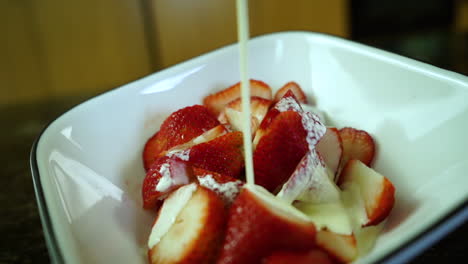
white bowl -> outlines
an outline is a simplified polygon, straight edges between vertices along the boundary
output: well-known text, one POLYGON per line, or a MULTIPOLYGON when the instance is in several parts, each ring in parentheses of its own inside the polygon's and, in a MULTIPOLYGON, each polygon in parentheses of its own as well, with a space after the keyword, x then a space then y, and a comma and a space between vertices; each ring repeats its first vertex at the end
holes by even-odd
MULTIPOLYGON (((258 37, 250 41, 250 78, 263 80, 276 89, 290 80, 298 82, 325 113, 329 124, 365 129, 375 137, 379 147, 374 168, 392 180, 396 187, 396 205, 374 250, 357 263, 370 263, 377 262, 402 263, 420 252, 468 219, 468 178, 466 174, 468 168, 466 132, 468 128, 468 77, 383 51, 338 38, 320 34, 301 32, 288 32, 258 37)), ((146 263, 146 242, 155 213, 143 211, 140 192, 141 183, 144 177, 141 155, 143 145, 171 112, 188 105, 199 104, 204 96, 239 81, 237 45, 231 45, 144 78, 98 96, 75 107, 54 121, 42 132, 31 153, 31 163, 35 188, 49 251, 54 262, 84 263, 146 263)))

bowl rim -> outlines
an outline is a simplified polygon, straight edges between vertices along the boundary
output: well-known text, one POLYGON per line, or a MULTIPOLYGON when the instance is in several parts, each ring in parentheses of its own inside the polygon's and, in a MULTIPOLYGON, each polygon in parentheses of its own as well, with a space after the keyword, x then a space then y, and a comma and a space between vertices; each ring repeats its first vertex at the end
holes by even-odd
MULTIPOLYGON (((42 184, 38 164, 38 146, 48 128, 54 123, 72 110, 100 97, 147 78, 161 73, 170 71, 183 65, 188 65, 213 54, 222 52, 237 45, 237 42, 222 47, 150 74, 134 81, 100 93, 72 106, 58 116, 54 118, 44 126, 36 138, 32 145, 30 153, 30 166, 34 189, 45 240, 49 254, 52 263, 66 263, 63 252, 58 242, 57 235, 52 222, 42 184)), ((386 253, 379 259, 374 262, 379 263, 395 264, 406 263, 423 252, 432 245, 466 222, 468 222, 468 198, 463 202, 439 219, 430 225, 423 231, 394 249, 386 253)), ((372 54, 376 57, 386 57, 392 61, 397 61, 402 65, 415 69, 419 71, 434 70, 444 73, 444 77, 437 73, 436 75, 452 82, 461 82, 468 85, 468 79, 464 80, 466 76, 460 73, 437 67, 429 63, 400 55, 381 49, 340 37, 324 33, 305 31, 283 31, 257 36, 249 40, 260 40, 266 38, 271 38, 289 35, 300 35, 319 38, 334 42, 339 42, 354 49, 358 49, 368 54, 372 54)))
POLYGON ((49 212, 42 185, 37 159, 37 150, 38 144, 44 133, 49 126, 59 118, 62 116, 60 116, 49 122, 42 130, 34 142, 31 149, 30 156, 30 164, 33 183, 36 200, 37 203, 45 240, 48 251, 51 259, 51 263, 65 263, 63 253, 60 247, 57 239, 57 235, 53 227, 52 220, 49 212))

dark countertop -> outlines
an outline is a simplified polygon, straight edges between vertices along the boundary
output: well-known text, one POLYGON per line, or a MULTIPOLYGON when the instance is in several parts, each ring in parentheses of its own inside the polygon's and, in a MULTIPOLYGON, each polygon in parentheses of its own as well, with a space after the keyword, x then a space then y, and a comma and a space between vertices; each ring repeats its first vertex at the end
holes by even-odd
MULTIPOLYGON (((0 263, 46 263, 50 262, 45 243, 35 197, 29 163, 29 156, 31 145, 45 125, 71 107, 84 100, 90 96, 81 97, 52 99, 42 102, 4 107, 0 106, 0 122, 2 129, 0 140, 0 148, 2 152, 0 159, 1 164, 0 193, 1 216, 0 221, 0 233, 3 237, 0 241, 0 263)), ((410 263, 454 263, 463 262, 464 256, 468 256, 468 248, 466 240, 468 236, 468 223, 465 224, 410 263)), ((466 61, 466 55, 456 60, 462 64, 445 65, 446 59, 440 64, 424 57, 421 59, 446 68, 467 74, 466 61)), ((412 53, 390 47, 389 49, 405 55, 411 56, 412 53)), ((363 42, 382 47, 380 42, 362 40, 363 42)))
POLYGON ((0 232, 2 236, 0 243, 0 263, 48 263, 49 259, 45 242, 34 192, 29 163, 29 153, 33 142, 43 128, 49 122, 76 103, 83 100, 83 98, 70 98, 63 100, 53 100, 45 102, 5 107, 0 107, 0 121, 2 129, 0 140, 0 148, 3 153, 0 157, 1 166, 0 171, 0 203, 1 207, 0 232))

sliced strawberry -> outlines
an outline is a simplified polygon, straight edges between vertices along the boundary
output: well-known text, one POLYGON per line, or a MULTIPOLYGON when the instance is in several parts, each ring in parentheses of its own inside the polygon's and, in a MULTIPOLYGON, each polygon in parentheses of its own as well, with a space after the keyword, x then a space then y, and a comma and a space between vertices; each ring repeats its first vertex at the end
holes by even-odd
MULTIPOLYGON (((363 201, 363 204, 353 205, 364 207, 365 213, 363 217, 361 213, 357 218, 360 224, 364 226, 376 225, 383 221, 389 214, 394 204, 395 187, 393 185, 388 179, 367 166, 359 160, 349 160, 343 170, 340 179, 340 186, 344 192, 352 192, 353 196, 358 196, 356 201, 363 201)), ((347 199, 351 201, 355 199, 347 199)))
POLYGON ((282 112, 286 110, 291 110, 300 113, 302 112, 302 108, 292 92, 288 91, 279 102, 278 102, 272 107, 268 111, 258 127, 256 131, 252 145, 253 146, 254 151, 260 140, 265 134, 267 129, 275 118, 282 112), (290 101, 293 107, 286 109, 282 108, 278 109, 276 106, 280 105, 280 101, 282 103, 286 101, 290 101))
POLYGON ((295 82, 288 82, 281 88, 277 91, 274 97, 274 101, 278 101, 283 97, 286 92, 291 91, 295 96, 297 100, 301 103, 307 104, 307 98, 304 92, 299 85, 295 82))
POLYGON ((299 113, 302 113, 303 111, 299 102, 292 91, 287 91, 279 101, 275 103, 275 104, 267 113, 263 119, 259 127, 259 129, 261 129, 265 130, 271 123, 276 117, 279 113, 287 111, 295 111, 299 113))
POLYGON ((353 159, 359 160, 368 166, 370 166, 374 157, 375 153, 375 144, 373 139, 367 132, 348 127, 346 127, 339 130, 339 133, 342 140, 343 146, 343 150, 342 167, 346 164, 348 160, 353 159))
POLYGON ((339 189, 331 179, 329 170, 326 167, 315 150, 313 150, 308 152, 301 160, 290 177, 282 187, 277 196, 290 204, 295 200, 305 201, 311 203, 334 203, 340 201, 340 196, 339 189))
POLYGON ((207 170, 200 168, 193 168, 193 173, 197 178, 200 185, 212 190, 222 197, 226 204, 230 205, 240 192, 241 188, 244 184, 243 182, 239 180, 232 177, 207 170))
POLYGON ((284 251, 279 251, 274 253, 268 257, 263 260, 262 264, 333 264, 333 260, 324 252, 315 248, 314 250, 302 252, 284 251))
POLYGON ((188 163, 177 157, 168 157, 164 156, 157 159, 147 173, 143 182, 142 190, 143 204, 143 208, 148 209, 153 209, 171 192, 179 187, 188 183, 191 181, 192 175, 191 167, 186 164, 188 163))
POLYGON ((343 202, 320 203, 316 204, 308 202, 295 201, 294 206, 307 215, 309 218, 315 225, 318 230, 326 230, 337 233, 347 235, 351 235, 353 232, 353 220, 350 216, 349 211, 350 209, 344 206, 343 202))
MULTIPOLYGON (((243 116, 242 112, 237 111, 230 108, 225 108, 224 111, 227 122, 227 123, 232 131, 242 131, 243 121, 243 116)), ((259 125, 259 121, 254 117, 251 117, 250 122, 251 122, 251 126, 252 136, 255 133, 259 125)))
POLYGON ((343 146, 339 131, 335 128, 327 128, 325 135, 320 139, 316 146, 318 152, 325 162, 325 163, 331 171, 332 180, 336 182, 336 176, 342 156, 343 150, 343 146))
POLYGON ((191 184, 180 188, 165 200, 154 225, 148 242, 150 263, 158 264, 163 263, 213 263, 217 256, 224 236, 226 217, 224 207, 224 203, 218 195, 212 191, 195 184, 191 184))
POLYGON ((189 162, 195 167, 216 172, 230 177, 239 178, 243 170, 244 165, 243 150, 243 143, 242 132, 236 131, 238 132, 232 132, 216 138, 210 141, 196 145, 189 149, 190 152, 189 157, 189 162))
POLYGON ((211 114, 206 107, 199 105, 193 105, 195 106, 186 107, 171 114, 163 123, 159 131, 149 139, 145 145, 143 153, 143 158, 145 170, 148 170, 155 159, 161 156, 161 153, 175 146, 185 143, 202 134, 206 131, 220 124, 216 117, 211 114))
POLYGON ((317 116, 318 116, 319 120, 323 123, 325 123, 326 120, 325 113, 316 107, 312 105, 308 104, 301 104, 302 109, 306 112, 308 112, 312 113, 317 116))
POLYGON ((262 121, 258 128, 253 141, 253 148, 255 149, 259 142, 261 138, 265 135, 268 128, 281 112, 292 111, 299 113, 301 117, 302 124, 308 133, 306 138, 309 146, 309 149, 313 149, 320 138, 324 135, 326 131, 326 127, 320 122, 320 118, 316 115, 310 112, 303 111, 302 107, 295 97, 292 91, 287 91, 284 95, 268 112, 265 117, 262 121))
POLYGON ((315 248, 315 226, 308 219, 305 215, 291 205, 285 203, 280 200, 263 188, 257 185, 246 185, 233 203, 229 211, 228 221, 226 235, 217 264, 232 264, 236 263, 257 264, 264 258, 279 250, 292 251, 306 251, 315 248))
MULTIPOLYGON (((260 123, 263 119, 268 111, 271 101, 260 97, 253 96, 251 99, 251 113, 252 119, 251 121, 252 133, 256 133, 255 132, 260 123)), ((241 100, 240 98, 231 102, 224 108, 223 112, 227 122, 229 123, 234 130, 241 131, 243 126, 242 119, 243 121, 242 114, 241 100)))
MULTIPOLYGON (((257 120, 262 121, 268 111, 272 101, 261 97, 256 96, 252 96, 250 101, 251 111, 252 116, 256 118, 257 120)), ((241 98, 239 98, 229 103, 226 107, 237 111, 242 112, 242 109, 241 98)))
MULTIPOLYGON (((241 97, 241 93, 240 82, 239 82, 221 91, 211 95, 207 96, 203 99, 203 104, 210 109, 210 110, 214 115, 218 116, 229 102, 233 101, 241 97)), ((251 96, 256 96, 270 100, 272 99, 272 92, 270 87, 265 83, 261 81, 255 80, 250 80, 250 92, 251 96)))
POLYGON ((280 101, 277 102, 273 108, 269 110, 256 133, 253 143, 254 147, 254 169, 256 182, 271 191, 276 191, 289 178, 299 162, 308 150, 313 150, 318 141, 326 133, 326 127, 322 124, 317 116, 311 113, 303 111, 300 105, 291 91, 287 91, 280 101))
POLYGON ((161 147, 159 143, 160 140, 158 135, 159 131, 158 130, 151 138, 149 138, 145 144, 143 152, 143 161, 144 169, 147 171, 155 160, 158 158, 161 151, 161 147))
POLYGON ((287 180, 293 172, 299 162, 306 153, 308 149, 308 145, 306 139, 307 133, 302 124, 302 119, 299 113, 292 111, 287 111, 279 114, 273 121, 267 129, 264 136, 260 140, 257 145, 253 154, 255 182, 270 191, 273 192, 287 180))
POLYGON ((228 124, 228 122, 224 109, 218 116, 218 120, 221 124, 226 125, 228 124))
POLYGON ((176 156, 184 160, 188 160, 188 153, 190 152, 186 151, 186 150, 198 144, 207 142, 216 138, 217 137, 224 135, 228 132, 227 128, 223 125, 219 125, 205 132, 199 136, 192 139, 184 144, 178 145, 166 151, 162 152, 161 156, 176 156))
POLYGON ((349 263, 355 260, 358 255, 358 251, 357 242, 353 234, 349 235, 345 235, 339 234, 329 231, 321 230, 317 232, 316 242, 318 247, 322 249, 335 259, 342 263, 349 263))

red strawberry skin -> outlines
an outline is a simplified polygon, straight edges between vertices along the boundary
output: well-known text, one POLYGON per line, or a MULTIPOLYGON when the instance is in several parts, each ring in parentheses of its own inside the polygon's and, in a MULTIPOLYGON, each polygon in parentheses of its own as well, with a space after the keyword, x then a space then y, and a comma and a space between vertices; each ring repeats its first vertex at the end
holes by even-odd
MULTIPOLYGON (((267 113, 262 121, 259 126, 259 129, 264 130, 266 130, 268 127, 281 111, 275 107, 279 104, 275 104, 267 113)), ((298 101, 293 92, 288 90, 281 98, 280 100, 284 98, 290 98, 294 99, 297 104, 298 107, 300 107, 299 101, 298 101)), ((299 110, 302 111, 302 108, 299 110)), ((287 109, 290 110, 294 110, 292 109, 287 109)))
POLYGON ((393 184, 386 178, 384 177, 383 190, 379 197, 377 202, 378 206, 369 214, 368 217, 371 220, 365 226, 377 225, 385 219, 390 213, 394 205, 395 201, 395 188, 393 184))
POLYGON ((297 165, 308 150, 308 144, 306 140, 307 133, 302 124, 302 118, 299 113, 292 111, 286 111, 279 114, 272 122, 259 141, 253 155, 255 179, 256 184, 261 185, 271 192, 273 192, 285 182, 286 182, 294 171, 297 165))
POLYGON ((150 168, 153 163, 157 158, 160 152, 161 152, 162 146, 159 142, 160 140, 158 134, 159 136, 159 132, 158 130, 150 139, 149 138, 145 144, 143 152, 143 164, 146 171, 150 168))
POLYGON ((199 136, 208 130, 220 124, 216 117, 204 106, 200 105, 194 105, 179 110, 171 114, 163 123, 159 131, 149 139, 145 145, 143 153, 143 158, 145 170, 148 170, 155 159, 159 157, 161 153, 175 146, 185 143, 198 136, 199 136))
MULTIPOLYGON (((209 95, 204 98, 203 103, 214 115, 219 115, 227 104, 241 97, 241 91, 240 82, 239 82, 223 90, 213 94, 209 95)), ((251 79, 249 83, 251 96, 256 96, 270 100, 272 99, 272 92, 270 87, 265 83, 261 81, 251 79)))
POLYGON ((312 222, 306 224, 302 223, 298 224, 274 213, 248 189, 244 188, 233 203, 229 211, 226 235, 217 264, 256 264, 261 263, 262 259, 279 250, 306 251, 315 247, 315 239, 316 229, 312 222))
POLYGON ((343 150, 342 165, 344 166, 348 160, 355 159, 359 160, 365 164, 370 167, 375 155, 375 144, 373 138, 365 131, 349 127, 346 127, 339 130, 339 133, 342 140, 343 146, 343 150))
POLYGON ((276 252, 271 255, 263 260, 262 264, 333 264, 333 260, 324 252, 316 249, 310 251, 304 252, 292 252, 282 251, 276 252))
POLYGON ((295 96, 299 102, 307 104, 307 98, 304 92, 301 88, 297 83, 292 81, 287 83, 277 91, 274 97, 274 101, 279 101, 284 95, 286 92, 291 91, 295 96))
POLYGON ((190 150, 189 158, 189 162, 195 167, 219 173, 231 177, 236 178, 240 177, 244 167, 243 148, 243 143, 242 132, 236 131, 237 132, 232 132, 216 138, 210 141, 193 146, 190 150))
MULTIPOLYGON (((363 184, 360 184, 361 194, 367 215, 367 222, 360 223, 364 226, 376 225, 382 222, 390 214, 395 202, 395 195, 396 189, 392 182, 389 179, 382 175, 377 174, 381 181, 377 185, 375 182, 372 186, 372 190, 366 189, 368 190, 363 189, 363 184), (372 193, 372 196, 367 195, 372 193)), ((354 177, 359 176, 365 176, 370 177, 371 174, 367 174, 374 169, 369 168, 359 160, 351 159, 346 164, 340 176, 338 184, 341 188, 346 188, 346 184, 350 182, 357 182, 354 177), (367 168, 364 172, 361 168, 360 172, 353 171, 356 167, 367 168)), ((364 181, 362 178, 360 182, 364 181)))
POLYGON ((192 171, 190 166, 184 161, 176 157, 170 157, 164 156, 157 159, 154 163, 152 167, 148 170, 144 180, 142 188, 143 208, 148 209, 155 209, 168 194, 179 187, 192 181, 192 171), (171 182, 160 188, 158 185, 163 177, 161 173, 161 167, 166 166, 165 172, 169 174, 171 182))

